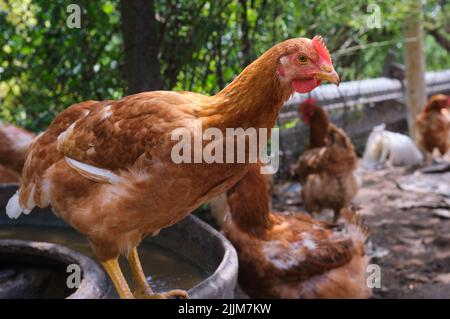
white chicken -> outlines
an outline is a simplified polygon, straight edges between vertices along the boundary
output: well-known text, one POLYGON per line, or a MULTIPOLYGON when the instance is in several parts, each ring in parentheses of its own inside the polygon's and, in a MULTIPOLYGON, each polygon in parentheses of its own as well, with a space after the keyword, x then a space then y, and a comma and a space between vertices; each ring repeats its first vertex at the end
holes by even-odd
POLYGON ((409 136, 398 133, 385 130, 385 125, 384 123, 374 127, 368 138, 363 158, 363 166, 368 169, 376 169, 386 164, 389 166, 405 166, 409 167, 419 165, 423 160, 423 155, 409 136))

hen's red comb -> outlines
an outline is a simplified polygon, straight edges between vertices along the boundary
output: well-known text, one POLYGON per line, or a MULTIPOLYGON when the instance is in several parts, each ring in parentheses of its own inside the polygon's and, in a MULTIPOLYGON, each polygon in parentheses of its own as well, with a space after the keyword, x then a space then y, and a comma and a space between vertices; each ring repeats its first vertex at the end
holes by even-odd
POLYGON ((330 56, 329 52, 322 37, 320 35, 316 35, 312 40, 312 43, 314 47, 318 53, 321 58, 327 62, 331 64, 332 64, 332 60, 330 56))

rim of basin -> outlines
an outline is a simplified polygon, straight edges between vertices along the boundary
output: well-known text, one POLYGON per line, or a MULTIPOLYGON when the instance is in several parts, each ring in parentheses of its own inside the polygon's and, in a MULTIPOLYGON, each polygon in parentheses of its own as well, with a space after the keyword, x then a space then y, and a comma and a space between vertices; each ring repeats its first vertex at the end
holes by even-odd
POLYGON ((38 242, 22 240, 8 239, 0 239, 0 254, 13 254, 25 256, 36 256, 68 265, 71 264, 76 264, 80 266, 82 274, 80 285, 75 292, 65 297, 65 299, 87 299, 85 298, 95 299, 99 298, 102 299, 107 297, 111 287, 109 282, 106 277, 105 273, 93 260, 86 256, 61 245, 45 242, 38 242))

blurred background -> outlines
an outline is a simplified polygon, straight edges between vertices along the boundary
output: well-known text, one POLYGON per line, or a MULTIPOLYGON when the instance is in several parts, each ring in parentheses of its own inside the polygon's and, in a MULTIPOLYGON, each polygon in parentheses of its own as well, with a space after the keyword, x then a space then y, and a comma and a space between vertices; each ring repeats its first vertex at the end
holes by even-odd
MULTIPOLYGON (((76 102, 89 99, 115 99, 130 93, 155 89, 184 90, 213 94, 225 86, 248 64, 274 44, 290 37, 323 35, 333 56, 334 63, 343 81, 348 81, 381 77, 387 54, 391 51, 391 60, 402 63, 404 51, 404 20, 408 16, 411 0, 393 1, 318 1, 218 0, 214 1, 196 0, 113 1, 101 0, 95 1, 79 0, 75 2, 81 9, 80 28, 67 26, 72 12, 67 7, 74 1, 26 0, 0 0, 0 119, 17 124, 33 131, 43 130, 58 112, 76 102)), ((450 69, 450 2, 443 0, 423 1, 425 57, 427 71, 450 69)))

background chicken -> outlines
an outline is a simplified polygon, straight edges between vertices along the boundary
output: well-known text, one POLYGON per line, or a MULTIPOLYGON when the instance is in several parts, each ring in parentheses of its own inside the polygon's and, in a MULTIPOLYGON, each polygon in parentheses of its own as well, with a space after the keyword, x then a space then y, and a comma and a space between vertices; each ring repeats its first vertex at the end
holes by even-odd
POLYGON ((18 182, 21 171, 25 161, 27 151, 35 136, 34 134, 21 128, 8 124, 6 124, 0 121, 0 183, 18 182))
POLYGON ((387 165, 388 167, 399 166, 413 167, 420 165, 423 161, 423 155, 411 138, 407 135, 386 130, 386 125, 383 123, 374 127, 368 138, 362 160, 362 166, 367 169, 371 170, 383 167, 387 165))
POLYGON ((437 149, 442 157, 446 154, 450 145, 449 135, 450 125, 448 119, 448 109, 450 109, 450 97, 440 94, 438 95, 432 96, 423 110, 416 118, 417 134, 417 139, 418 145, 427 153, 427 161, 429 164, 432 160, 432 155, 434 150, 437 149))
POLYGON ((0 184, 3 183, 15 183, 19 182, 20 176, 20 174, 10 169, 9 169, 2 165, 0 165, 0 184))
POLYGON ((182 128, 194 135, 194 120, 200 121, 203 131, 212 127, 225 132, 226 128, 272 128, 282 105, 293 92, 308 92, 325 80, 336 83, 340 80, 333 68, 329 53, 320 37, 312 39, 300 38, 291 39, 276 45, 247 67, 231 84, 213 97, 189 92, 156 91, 132 95, 116 101, 89 101, 73 105, 58 115, 46 131, 34 141, 26 161, 20 191, 8 202, 7 213, 12 218, 17 218, 22 212, 29 213, 35 206, 44 207, 50 204, 55 213, 87 237, 122 298, 144 297, 153 298, 176 296, 187 297, 185 292, 178 290, 155 295, 147 282, 137 254, 137 247, 143 238, 175 223, 206 201, 230 188, 248 171, 249 163, 210 163, 175 163, 172 157, 173 146, 179 142, 172 139, 173 130, 182 128), (133 296, 118 264, 119 254, 128 258, 138 288, 133 296))
POLYGON ((367 236, 366 229, 353 211, 344 208, 345 227, 343 232, 334 230, 327 224, 301 214, 271 213, 269 209, 269 195, 265 181, 256 164, 247 173, 228 193, 229 212, 223 225, 223 231, 236 248, 239 258, 239 282, 244 291, 252 298, 368 298, 371 293, 366 284, 366 272, 367 260, 364 250, 364 242, 367 236))
POLYGON ((357 181, 353 173, 356 168, 357 162, 357 157, 352 142, 342 129, 337 128, 334 124, 330 123, 327 115, 323 109, 310 99, 300 105, 300 110, 304 121, 310 125, 310 140, 308 148, 299 158, 294 167, 294 174, 299 180, 303 187, 301 193, 302 199, 306 209, 309 213, 320 212, 323 208, 328 208, 334 210, 334 216, 335 222, 339 217, 339 213, 341 209, 349 204, 352 199, 356 194, 358 188, 357 181))

